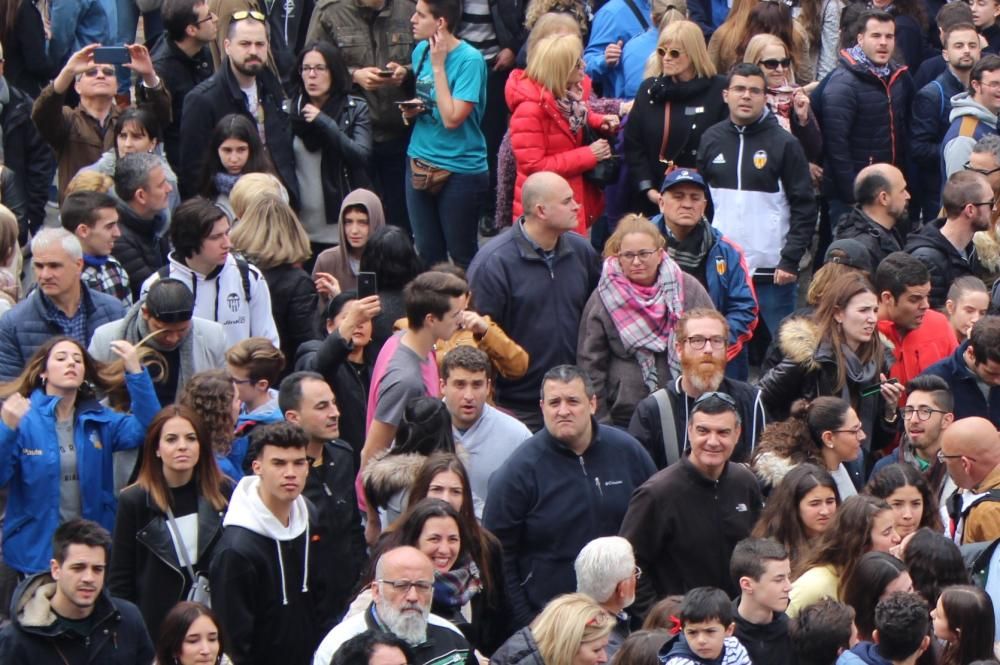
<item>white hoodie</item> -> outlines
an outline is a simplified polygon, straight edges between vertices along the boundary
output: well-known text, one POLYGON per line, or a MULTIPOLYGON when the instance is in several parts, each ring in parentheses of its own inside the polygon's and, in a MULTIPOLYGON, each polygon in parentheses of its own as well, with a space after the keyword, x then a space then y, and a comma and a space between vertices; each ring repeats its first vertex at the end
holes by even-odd
POLYGON ((258 476, 252 475, 242 477, 234 491, 223 523, 223 527, 238 526, 274 540, 276 546, 282 584, 283 605, 288 605, 282 550, 279 541, 288 541, 296 539, 306 533, 302 592, 308 592, 309 554, 309 519, 306 499, 300 495, 294 501, 291 508, 288 526, 283 525, 265 505, 260 497, 259 490, 261 481, 258 476))

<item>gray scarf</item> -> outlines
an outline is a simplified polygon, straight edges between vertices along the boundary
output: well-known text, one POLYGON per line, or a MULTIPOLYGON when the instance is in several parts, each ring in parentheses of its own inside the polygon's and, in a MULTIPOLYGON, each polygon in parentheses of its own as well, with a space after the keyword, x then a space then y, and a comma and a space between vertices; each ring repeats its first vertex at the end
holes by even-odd
MULTIPOLYGON (((195 373, 193 359, 193 341, 194 333, 193 328, 188 335, 184 338, 179 347, 180 366, 175 401, 179 402, 183 388, 195 373)), ((146 321, 141 314, 142 302, 135 304, 126 314, 124 320, 125 326, 123 335, 124 339, 134 344, 147 336, 151 332, 146 321)), ((145 343, 151 348, 161 351, 167 351, 158 347, 154 338, 145 343)))

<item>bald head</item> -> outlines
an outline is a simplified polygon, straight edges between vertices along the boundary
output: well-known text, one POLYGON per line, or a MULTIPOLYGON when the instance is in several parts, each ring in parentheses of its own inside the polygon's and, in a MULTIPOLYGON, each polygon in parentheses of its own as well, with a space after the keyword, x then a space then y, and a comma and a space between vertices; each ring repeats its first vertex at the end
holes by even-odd
POLYGON ((954 421, 943 433, 941 449, 946 458, 949 473, 958 486, 968 490, 976 487, 1000 462, 1000 437, 995 427, 989 420, 979 417, 970 417, 954 421))
POLYGON ((433 565, 429 557, 416 548, 408 546, 401 546, 385 552, 379 559, 376 565, 376 577, 380 579, 397 579, 396 574, 403 569, 424 573, 418 576, 411 576, 406 578, 412 580, 426 579, 433 580, 433 565))
POLYGON ((536 205, 548 203, 557 192, 561 192, 570 187, 568 182, 562 177, 555 173, 543 171, 534 173, 527 178, 522 186, 522 207, 526 215, 533 215, 536 205))
POLYGON ((855 199, 861 207, 879 206, 888 206, 895 192, 905 188, 905 179, 901 171, 893 165, 885 163, 878 163, 863 168, 856 177, 854 184, 854 191, 855 199))

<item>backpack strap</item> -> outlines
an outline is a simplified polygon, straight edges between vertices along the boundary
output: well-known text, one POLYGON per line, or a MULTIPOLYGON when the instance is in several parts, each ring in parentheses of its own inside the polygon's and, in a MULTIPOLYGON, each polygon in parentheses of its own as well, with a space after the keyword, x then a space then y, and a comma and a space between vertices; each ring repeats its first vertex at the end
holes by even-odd
POLYGON ((649 29, 650 25, 648 20, 642 13, 637 6, 634 0, 625 0, 626 4, 639 22, 644 32, 649 29))
POLYGON ((661 388, 651 393, 658 405, 661 427, 661 432, 664 449, 668 466, 676 463, 679 458, 678 440, 672 403, 670 396, 666 388, 661 388))
POLYGON ((945 94, 942 86, 940 82, 935 79, 930 82, 935 85, 939 91, 940 107, 939 116, 944 117, 946 106, 945 98, 945 94))
POLYGON ((964 116, 959 127, 958 136, 969 137, 974 137, 977 126, 978 128, 979 120, 973 116, 964 116))
POLYGON ((243 290, 247 304, 249 305, 251 301, 250 266, 246 259, 239 255, 233 255, 240 273, 243 290))

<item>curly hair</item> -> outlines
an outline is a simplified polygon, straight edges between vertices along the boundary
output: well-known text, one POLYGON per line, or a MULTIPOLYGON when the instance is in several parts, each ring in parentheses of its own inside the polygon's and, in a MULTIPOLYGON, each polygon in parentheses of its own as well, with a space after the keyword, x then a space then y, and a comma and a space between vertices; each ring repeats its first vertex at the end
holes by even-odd
POLYGON ((235 419, 231 409, 235 398, 235 388, 232 379, 225 370, 207 370, 195 374, 185 386, 180 399, 180 404, 189 407, 200 416, 213 452, 224 456, 229 454, 235 434, 235 419))
POLYGON ((568 14, 574 18, 581 31, 581 38, 585 39, 590 27, 590 16, 586 4, 578 0, 530 0, 525 11, 525 26, 529 31, 533 29, 540 18, 546 13, 568 14))

